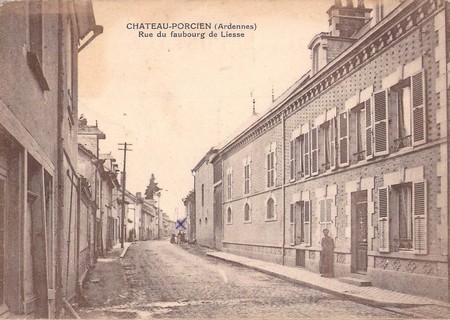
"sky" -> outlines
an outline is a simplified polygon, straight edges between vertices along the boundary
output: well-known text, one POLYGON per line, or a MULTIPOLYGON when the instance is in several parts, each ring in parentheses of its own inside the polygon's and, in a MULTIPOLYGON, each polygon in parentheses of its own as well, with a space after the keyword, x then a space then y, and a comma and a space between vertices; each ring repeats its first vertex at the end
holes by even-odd
POLYGON ((184 217, 185 211, 182 200, 193 187, 194 180, 191 171, 211 147, 216 146, 230 138, 252 113, 254 99, 257 113, 265 112, 272 102, 272 88, 276 99, 310 68, 310 51, 307 46, 316 33, 328 31, 327 9, 333 4, 334 0, 102 0, 93 0, 96 23, 104 27, 104 32, 79 53, 79 115, 83 114, 91 125, 97 120, 99 128, 107 135, 100 143, 100 153, 113 153, 122 171, 124 151, 118 151, 119 143, 130 142, 132 151, 127 154, 127 188, 131 193, 144 192, 152 172, 162 190, 160 207, 174 219, 184 217), (206 32, 205 39, 188 37, 178 38, 171 37, 170 30, 164 30, 167 37, 157 37, 158 30, 135 30, 126 28, 128 23, 198 23, 211 23, 212 30, 174 30, 178 32, 206 32), (256 30, 214 30, 216 24, 256 25, 256 30), (221 32, 243 32, 245 37, 221 37, 221 32), (139 31, 152 33, 154 37, 139 37, 139 31), (217 37, 208 37, 210 31, 217 32, 217 37))

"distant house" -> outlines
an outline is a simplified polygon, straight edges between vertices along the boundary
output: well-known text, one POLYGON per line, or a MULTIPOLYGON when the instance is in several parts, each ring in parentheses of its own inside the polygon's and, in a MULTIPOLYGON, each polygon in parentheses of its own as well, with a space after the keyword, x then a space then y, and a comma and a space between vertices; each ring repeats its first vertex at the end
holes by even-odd
POLYGON ((136 194, 137 202, 137 206, 141 206, 138 212, 140 212, 139 233, 139 240, 152 240, 156 238, 158 230, 157 229, 157 219, 158 215, 157 208, 154 200, 147 200, 142 197, 140 192, 136 194))
MULTIPOLYGON (((195 226, 195 238, 198 244, 215 249, 216 245, 215 239, 216 237, 215 231, 214 200, 214 167, 210 160, 217 154, 218 150, 212 147, 192 170, 194 175, 195 213, 195 217, 196 221, 195 226)), ((215 221, 221 223, 221 217, 219 217, 219 221, 215 221)))
POLYGON ((186 221, 187 230, 186 232, 188 241, 192 241, 197 238, 196 237, 196 221, 195 200, 195 194, 194 190, 193 190, 189 192, 189 193, 183 200, 183 201, 185 208, 185 212, 187 220, 186 221))
MULTIPOLYGON (((102 219, 102 208, 100 204, 102 179, 100 169, 103 166, 100 162, 91 168, 93 169, 89 176, 85 176, 88 178, 92 188, 93 201, 95 205, 93 213, 94 216, 92 228, 94 235, 93 239, 94 243, 94 256, 95 262, 99 255, 103 255, 103 250, 105 247, 105 241, 101 240, 105 238, 104 233, 106 222, 104 226, 102 219)), ((99 129, 98 124, 93 125, 89 125, 87 119, 81 116, 78 125, 78 142, 80 146, 91 153, 91 157, 95 161, 100 159, 99 148, 100 150, 100 140, 106 139, 105 133, 99 129)), ((82 166, 85 166, 83 162, 82 166)))
POLYGON ((161 213, 162 219, 162 227, 160 231, 160 237, 167 237, 174 233, 175 233, 175 221, 171 220, 169 216, 164 212, 161 213))

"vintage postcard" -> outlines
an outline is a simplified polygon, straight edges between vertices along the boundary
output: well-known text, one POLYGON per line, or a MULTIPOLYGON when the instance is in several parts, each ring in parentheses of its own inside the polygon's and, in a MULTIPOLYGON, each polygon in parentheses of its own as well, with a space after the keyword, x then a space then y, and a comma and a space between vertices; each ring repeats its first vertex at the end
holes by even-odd
POLYGON ((0 300, 0 318, 150 319, 155 318, 273 318, 450 318, 449 241, 449 71, 450 3, 442 0, 76 0, 0 0, 0 300))

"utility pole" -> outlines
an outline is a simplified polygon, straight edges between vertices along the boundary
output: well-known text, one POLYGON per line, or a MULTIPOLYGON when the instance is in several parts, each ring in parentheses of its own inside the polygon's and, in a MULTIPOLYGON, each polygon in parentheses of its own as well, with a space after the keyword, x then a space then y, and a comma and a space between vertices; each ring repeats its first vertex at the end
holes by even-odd
POLYGON ((122 199, 122 208, 121 235, 122 233, 121 242, 121 248, 124 248, 125 230, 125 202, 126 182, 126 155, 127 151, 131 151, 133 150, 126 148, 128 147, 132 145, 133 144, 127 144, 127 142, 123 143, 119 143, 120 146, 123 146, 123 148, 119 148, 118 150, 123 150, 124 152, 123 174, 122 199))

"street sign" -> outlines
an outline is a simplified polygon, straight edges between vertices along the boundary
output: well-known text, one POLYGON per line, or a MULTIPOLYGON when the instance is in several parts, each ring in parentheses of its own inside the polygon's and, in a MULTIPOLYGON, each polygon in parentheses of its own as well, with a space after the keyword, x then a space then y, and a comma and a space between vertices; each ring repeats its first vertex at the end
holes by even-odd
POLYGON ((187 228, 186 223, 187 225, 187 217, 186 217, 182 219, 177 219, 175 228, 178 230, 186 230, 187 228))

